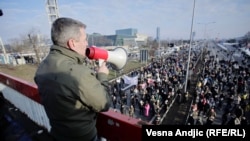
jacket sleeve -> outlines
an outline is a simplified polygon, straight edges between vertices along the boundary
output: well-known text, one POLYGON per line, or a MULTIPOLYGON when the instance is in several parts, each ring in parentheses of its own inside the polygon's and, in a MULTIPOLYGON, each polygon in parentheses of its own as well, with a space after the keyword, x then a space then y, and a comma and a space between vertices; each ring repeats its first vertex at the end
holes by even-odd
POLYGON ((107 77, 108 77, 106 74, 102 73, 98 73, 97 76, 89 71, 85 71, 81 76, 80 81, 78 86, 79 88, 79 94, 81 101, 82 101, 89 107, 93 110, 97 112, 101 112, 108 111, 111 105, 111 100, 110 96, 109 83, 107 77))

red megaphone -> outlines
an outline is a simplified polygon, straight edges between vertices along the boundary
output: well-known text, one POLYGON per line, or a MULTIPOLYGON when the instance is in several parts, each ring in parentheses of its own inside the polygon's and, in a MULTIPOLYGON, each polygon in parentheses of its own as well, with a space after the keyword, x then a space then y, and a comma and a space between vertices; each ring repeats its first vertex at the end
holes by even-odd
POLYGON ((111 51, 108 51, 104 49, 98 47, 92 46, 86 49, 86 55, 89 59, 100 60, 98 61, 103 60, 109 62, 115 65, 115 69, 119 70, 123 68, 127 62, 127 53, 125 49, 121 47, 118 47, 111 51))
POLYGON ((108 52, 106 50, 93 46, 92 46, 86 49, 86 56, 90 59, 102 59, 106 61, 108 58, 108 52))

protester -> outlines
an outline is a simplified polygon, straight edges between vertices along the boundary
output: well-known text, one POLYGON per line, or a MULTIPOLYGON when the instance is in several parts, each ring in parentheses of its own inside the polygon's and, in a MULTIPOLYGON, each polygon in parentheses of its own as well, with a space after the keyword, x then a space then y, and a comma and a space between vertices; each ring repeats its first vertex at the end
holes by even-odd
POLYGON ((111 100, 109 92, 108 76, 109 72, 105 62, 98 68, 96 73, 84 64, 86 58, 85 53, 88 44, 85 29, 86 29, 86 25, 79 21, 69 18, 59 18, 52 23, 51 36, 53 44, 47 57, 43 60, 38 68, 34 79, 38 87, 39 93, 41 97, 41 101, 44 106, 50 122, 51 128, 51 134, 55 139, 57 141, 98 141, 96 125, 96 120, 99 112, 107 111, 111 105, 111 100))

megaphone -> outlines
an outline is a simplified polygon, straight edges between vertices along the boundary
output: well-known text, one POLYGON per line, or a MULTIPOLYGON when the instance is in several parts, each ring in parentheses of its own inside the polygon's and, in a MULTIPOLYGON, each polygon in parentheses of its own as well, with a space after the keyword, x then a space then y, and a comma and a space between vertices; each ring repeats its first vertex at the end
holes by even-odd
POLYGON ((108 51, 104 49, 93 46, 92 46, 86 49, 86 55, 89 59, 94 60, 99 60, 99 65, 101 61, 106 61, 111 63, 112 65, 113 63, 112 68, 116 70, 121 70, 126 65, 127 61, 127 52, 124 48, 120 47, 116 47, 116 48, 110 51, 108 51))

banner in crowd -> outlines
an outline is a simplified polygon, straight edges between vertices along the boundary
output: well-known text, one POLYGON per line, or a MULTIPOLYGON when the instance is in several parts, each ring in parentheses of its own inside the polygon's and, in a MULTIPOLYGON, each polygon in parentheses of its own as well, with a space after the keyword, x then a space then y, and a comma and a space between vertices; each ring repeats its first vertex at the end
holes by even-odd
POLYGON ((138 75, 134 77, 130 77, 126 75, 125 75, 121 78, 123 78, 125 84, 132 85, 137 85, 138 83, 138 75))

